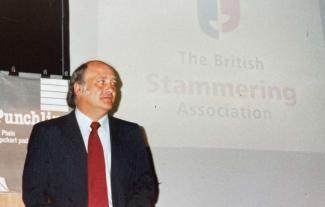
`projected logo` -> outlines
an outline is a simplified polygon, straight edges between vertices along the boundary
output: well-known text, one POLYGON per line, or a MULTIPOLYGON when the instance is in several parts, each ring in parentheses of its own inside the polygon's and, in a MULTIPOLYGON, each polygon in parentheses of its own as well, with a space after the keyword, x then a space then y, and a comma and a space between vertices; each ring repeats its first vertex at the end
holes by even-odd
POLYGON ((225 33, 230 32, 237 28, 239 24, 240 18, 240 0, 197 0, 198 14, 198 18, 201 29, 209 36, 216 39, 219 39, 220 33, 225 33))

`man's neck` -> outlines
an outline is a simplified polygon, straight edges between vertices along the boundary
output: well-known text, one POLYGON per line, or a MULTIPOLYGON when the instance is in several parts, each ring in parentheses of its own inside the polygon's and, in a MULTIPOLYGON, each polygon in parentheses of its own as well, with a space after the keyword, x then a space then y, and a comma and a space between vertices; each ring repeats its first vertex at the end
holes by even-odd
POLYGON ((108 113, 106 112, 107 113, 103 112, 99 113, 100 112, 96 113, 96 111, 92 111, 91 114, 89 111, 85 110, 81 109, 83 108, 76 107, 76 110, 78 110, 86 116, 93 121, 97 121, 101 119, 102 117, 107 116, 108 113))

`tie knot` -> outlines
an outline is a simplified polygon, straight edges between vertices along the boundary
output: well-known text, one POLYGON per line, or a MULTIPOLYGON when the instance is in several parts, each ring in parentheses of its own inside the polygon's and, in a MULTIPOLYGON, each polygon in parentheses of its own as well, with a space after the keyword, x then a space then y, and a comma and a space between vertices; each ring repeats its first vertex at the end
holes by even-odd
POLYGON ((96 130, 100 127, 100 123, 98 122, 92 122, 90 126, 92 129, 92 130, 96 130))

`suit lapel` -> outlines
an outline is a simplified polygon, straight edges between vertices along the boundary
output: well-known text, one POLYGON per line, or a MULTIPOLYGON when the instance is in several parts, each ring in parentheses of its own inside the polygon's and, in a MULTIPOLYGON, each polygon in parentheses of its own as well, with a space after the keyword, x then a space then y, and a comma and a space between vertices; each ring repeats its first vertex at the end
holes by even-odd
POLYGON ((76 162, 78 163, 77 166, 79 166, 81 171, 85 173, 82 175, 87 177, 87 153, 83 139, 75 116, 75 112, 73 110, 71 113, 67 115, 67 118, 65 123, 61 123, 64 125, 62 127, 64 128, 63 132, 67 138, 70 145, 67 149, 72 150, 69 152, 76 162))
POLYGON ((120 195, 121 190, 119 189, 121 185, 119 183, 119 176, 118 169, 120 169, 119 165, 120 165, 119 161, 119 157, 121 154, 121 147, 120 138, 119 125, 117 121, 114 117, 109 116, 110 137, 111 143, 111 186, 112 194, 113 206, 117 206, 119 205, 120 195))

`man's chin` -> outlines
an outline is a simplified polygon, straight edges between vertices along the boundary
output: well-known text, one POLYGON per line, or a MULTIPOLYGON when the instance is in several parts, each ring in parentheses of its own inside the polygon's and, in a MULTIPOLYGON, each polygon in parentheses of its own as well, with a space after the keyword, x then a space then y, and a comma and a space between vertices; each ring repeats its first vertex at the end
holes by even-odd
POLYGON ((113 107, 113 103, 105 103, 103 106, 103 107, 106 111, 110 111, 113 107))
POLYGON ((112 109, 114 105, 114 101, 111 99, 102 99, 101 105, 104 109, 109 110, 111 110, 112 109))

